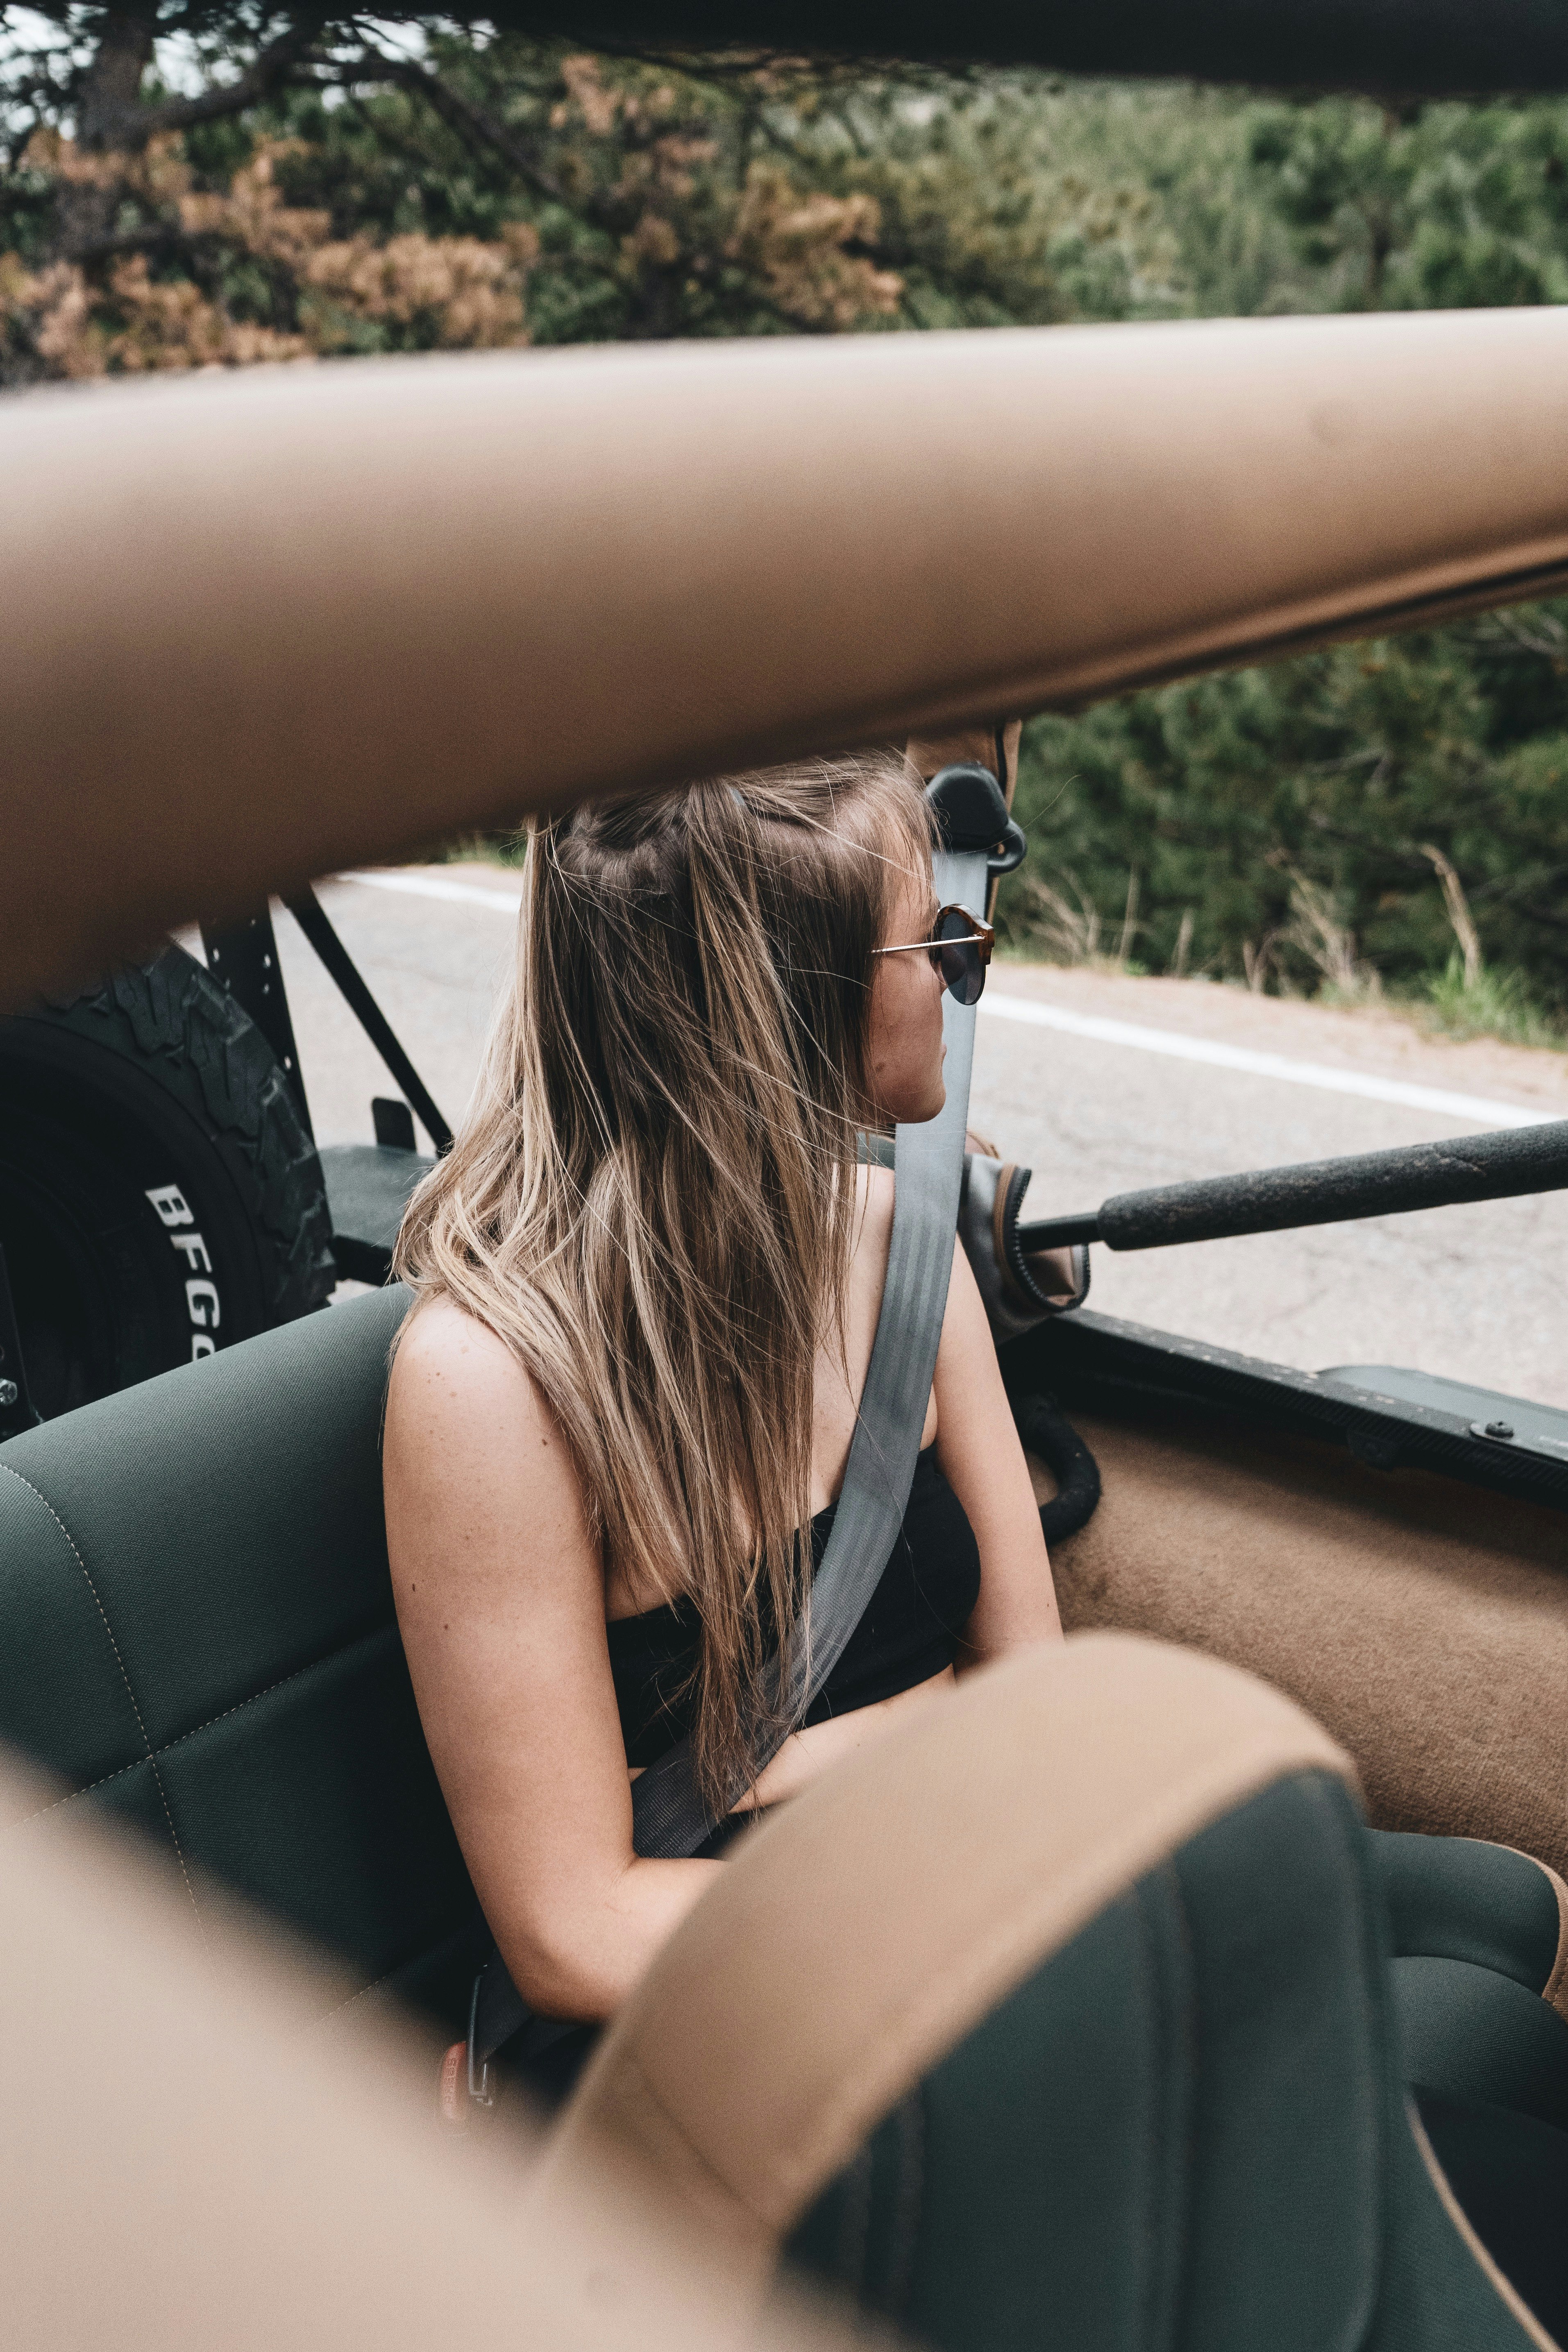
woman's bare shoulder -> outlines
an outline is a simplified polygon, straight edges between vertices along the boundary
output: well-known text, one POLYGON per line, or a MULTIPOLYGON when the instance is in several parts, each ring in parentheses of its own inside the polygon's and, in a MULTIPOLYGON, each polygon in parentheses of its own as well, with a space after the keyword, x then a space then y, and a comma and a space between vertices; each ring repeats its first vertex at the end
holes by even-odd
POLYGON ((447 1296, 437 1296, 416 1303, 400 1335, 394 1364, 395 1381, 400 1371, 416 1370, 425 1377, 459 1375, 466 1378, 492 1379, 504 1376, 507 1368, 525 1379, 529 1376, 514 1353, 489 1326, 447 1296))
POLYGON ((400 1612, 408 1606, 396 1581, 399 1563, 418 1559, 420 1590, 447 1597, 465 1591, 476 1605, 510 1609, 538 1588, 539 1575, 552 1589, 560 1584, 562 1565, 576 1563, 598 1593, 597 1555, 587 1538, 580 1482, 569 1450, 540 1386, 507 1344, 483 1322, 447 1300, 432 1300, 418 1307, 396 1352, 388 1398, 383 1455, 384 1487, 400 1612))
POLYGON ((433 1444, 439 1446, 448 1463, 481 1454, 516 1456, 520 1444, 531 1453, 560 1450, 559 1432, 542 1391, 516 1353, 489 1326, 448 1298, 439 1297, 420 1303, 408 1320, 395 1356, 387 1401, 386 1447, 388 1454, 419 1453, 433 1444))

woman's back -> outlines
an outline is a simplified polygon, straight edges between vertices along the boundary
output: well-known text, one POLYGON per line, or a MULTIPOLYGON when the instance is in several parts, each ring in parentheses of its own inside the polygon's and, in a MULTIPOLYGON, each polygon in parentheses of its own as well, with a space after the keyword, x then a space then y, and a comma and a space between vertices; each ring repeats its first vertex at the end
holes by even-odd
POLYGON ((660 1734, 689 1727, 706 1789, 743 1808, 774 1803, 997 1649, 1058 1631, 1035 1504, 973 1277, 958 1254, 922 1442, 929 1454, 861 1643, 820 1719, 795 1732, 759 1778, 744 1761, 769 1652, 791 1641, 809 1589, 816 1534, 841 1484, 887 1275, 893 1181, 857 1163, 859 1129, 932 1117, 942 1105, 942 976, 922 941, 934 915, 925 813, 917 790, 892 762, 847 762, 795 776, 741 779, 540 832, 531 848, 515 991, 500 1021, 479 1106, 412 1209, 400 1262, 423 1293, 393 1368, 384 1448, 388 1535, 398 1612, 428 1742, 482 1902, 515 1982, 538 2010, 587 2019, 609 2013, 716 1864, 643 1861, 632 1853, 629 1784, 660 1734), (654 1706, 629 1687, 664 1637, 654 1706))

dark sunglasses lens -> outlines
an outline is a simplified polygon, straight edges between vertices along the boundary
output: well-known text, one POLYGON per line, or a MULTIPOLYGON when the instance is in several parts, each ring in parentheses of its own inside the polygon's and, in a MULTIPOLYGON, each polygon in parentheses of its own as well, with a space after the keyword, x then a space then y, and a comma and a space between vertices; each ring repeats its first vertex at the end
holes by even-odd
POLYGON ((936 936, 939 967, 944 985, 960 1005, 972 1006, 979 1001, 984 983, 984 971, 978 944, 972 936, 969 918, 960 908, 944 912, 938 924, 936 936))

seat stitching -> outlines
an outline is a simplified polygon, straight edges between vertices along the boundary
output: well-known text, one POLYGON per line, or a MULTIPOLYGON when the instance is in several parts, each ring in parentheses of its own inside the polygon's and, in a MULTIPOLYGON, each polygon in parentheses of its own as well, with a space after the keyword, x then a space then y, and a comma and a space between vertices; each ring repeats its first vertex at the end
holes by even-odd
POLYGON ((389 1622, 342 1646, 323 1653, 263 1688, 233 1704, 205 1722, 179 1735, 158 1751, 167 1755, 172 1749, 202 1733, 319 1667, 332 1663, 371 1641, 394 1632, 394 1627, 389 1622))
MULTIPOLYGON (((409 1963, 401 1960, 377 1978, 370 1981, 327 2011, 319 2013, 313 2022, 319 2025, 328 2021, 369 1995, 399 1973, 409 1963)), ((419 1958, 417 1953, 411 1957, 419 1958)))
MULTIPOLYGON (((1349 1990, 1367 2050, 1375 2053, 1383 2023, 1374 1982, 1388 1986, 1384 1940, 1372 1895, 1365 1828, 1359 1815, 1347 1822, 1342 1788, 1331 1792, 1323 1773, 1312 1770, 1297 1782, 1300 1795, 1328 1833, 1342 1886, 1347 1888, 1361 1915, 1356 1939, 1361 1968, 1353 1973, 1349 1990)), ((1346 2322, 1346 2341, 1364 2341, 1382 2303, 1394 2210, 1385 2163, 1387 2136, 1382 2099, 1369 2083, 1355 2116, 1357 2141, 1378 2209, 1367 2248, 1355 2312, 1346 2322)))
POLYGON ((8 1464, 0 1464, 1 1467, 35 1495, 56 1524, 73 1553, 104 1625, 130 1702, 140 1730, 161 1799, 184 1885, 205 1944, 205 1925, 175 1828, 164 1784, 158 1769, 156 1758, 117 1642, 100 1598, 79 1547, 50 1502, 32 1482, 8 1464))
POLYGON ((49 1812, 86 1794, 90 1793, 129 1772, 136 1770, 148 1758, 142 1756, 101 1776, 93 1782, 66 1790, 47 1804, 37 1808, 31 1813, 18 1818, 10 1827, 17 1830, 43 1818, 49 1812))
POLYGON ((1568 2022, 1568 1887, 1556 1871, 1534 1855, 1523 1854, 1521 1849, 1505 1846, 1504 1851, 1521 1853, 1521 1858, 1531 1862, 1544 1874, 1551 1885, 1558 1911, 1558 1940, 1552 1968, 1544 1984, 1539 1988, 1539 1997, 1568 2022))
POLYGON ((422 1958, 442 1950, 456 1941, 465 1930, 461 1927, 440 1939, 433 1946, 421 1944, 377 1977, 315 2019, 314 2023, 324 2023, 386 1983, 422 1958))
POLYGON ((18 1828, 84 1795, 90 1793, 147 1760, 155 1763, 155 1757, 169 1755, 174 1748, 317 1668, 346 1654, 347 1651, 393 1630, 384 1624, 339 1649, 328 1651, 225 1709, 201 1724, 174 1738, 154 1751, 149 1747, 148 1755, 79 1788, 68 1790, 13 1825, 18 1828))

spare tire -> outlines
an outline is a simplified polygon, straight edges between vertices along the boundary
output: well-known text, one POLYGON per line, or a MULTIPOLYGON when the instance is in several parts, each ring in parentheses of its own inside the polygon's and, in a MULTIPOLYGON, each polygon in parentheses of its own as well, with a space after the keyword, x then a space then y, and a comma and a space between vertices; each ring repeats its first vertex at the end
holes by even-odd
POLYGON ((68 1001, 42 1003, 0 1023, 0 1226, 32 1404, 47 1419, 323 1305, 336 1279, 325 1191, 317 1154, 279 1064, 256 1025, 192 957, 176 947, 68 1001))

